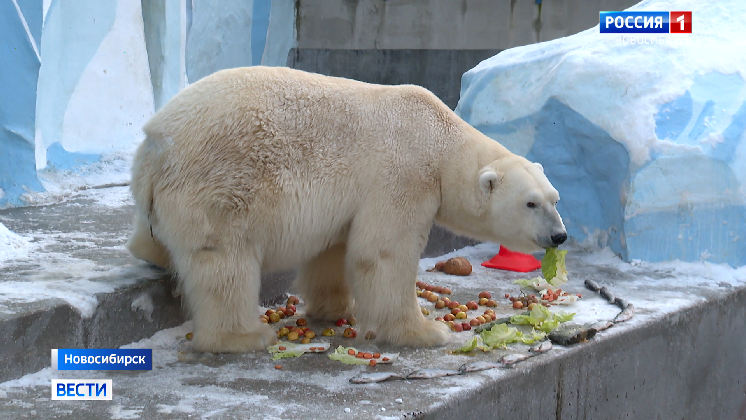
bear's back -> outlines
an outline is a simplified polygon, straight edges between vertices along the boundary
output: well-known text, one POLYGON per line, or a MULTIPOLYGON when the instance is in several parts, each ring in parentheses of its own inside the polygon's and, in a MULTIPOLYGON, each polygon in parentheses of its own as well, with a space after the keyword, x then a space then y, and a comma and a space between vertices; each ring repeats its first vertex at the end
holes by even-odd
POLYGON ((145 146, 160 162, 151 166, 159 172, 150 175, 161 185, 192 190, 195 197, 202 191, 212 191, 211 196, 203 199, 224 201, 233 206, 242 206, 255 200, 258 194, 267 199, 283 195, 312 194, 315 189, 324 187, 338 194, 358 194, 367 189, 390 188, 389 194, 408 194, 394 189, 406 185, 409 190, 431 191, 438 186, 442 158, 453 144, 463 142, 463 127, 459 118, 429 91, 417 86, 384 86, 325 76, 284 68, 252 67, 219 71, 191 85, 177 95, 144 126, 147 137, 145 146))

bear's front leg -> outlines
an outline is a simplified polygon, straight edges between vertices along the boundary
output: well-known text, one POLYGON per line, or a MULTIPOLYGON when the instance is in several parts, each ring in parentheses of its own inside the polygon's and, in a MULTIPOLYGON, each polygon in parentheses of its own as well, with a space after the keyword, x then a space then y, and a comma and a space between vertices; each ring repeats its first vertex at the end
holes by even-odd
POLYGON ((425 318, 418 303, 413 280, 416 276, 420 252, 424 244, 420 244, 422 235, 411 237, 400 234, 385 241, 364 241, 365 237, 351 237, 348 243, 347 264, 356 306, 356 316, 362 332, 375 331, 377 340, 394 345, 428 347, 442 345, 447 342, 449 333, 446 324, 425 318))
POLYGON ((260 265, 258 259, 250 252, 238 252, 232 256, 228 255, 217 249, 205 249, 192 252, 187 257, 175 260, 179 278, 183 285, 184 295, 194 323, 194 329, 192 345, 195 351, 222 353, 241 353, 256 350, 263 350, 277 341, 276 335, 272 328, 260 322, 257 313, 259 301, 260 275, 260 265))

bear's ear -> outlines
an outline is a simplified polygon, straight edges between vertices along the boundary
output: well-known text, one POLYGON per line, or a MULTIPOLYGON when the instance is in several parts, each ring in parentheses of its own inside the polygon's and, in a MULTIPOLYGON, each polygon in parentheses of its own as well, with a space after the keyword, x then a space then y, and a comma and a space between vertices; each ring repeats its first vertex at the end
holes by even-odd
POLYGON ((491 170, 487 170, 480 175, 479 180, 480 189, 486 194, 490 193, 496 189, 499 178, 496 172, 491 170))
POLYGON ((543 166, 539 163, 537 162, 533 163, 543 172, 544 170, 543 166))

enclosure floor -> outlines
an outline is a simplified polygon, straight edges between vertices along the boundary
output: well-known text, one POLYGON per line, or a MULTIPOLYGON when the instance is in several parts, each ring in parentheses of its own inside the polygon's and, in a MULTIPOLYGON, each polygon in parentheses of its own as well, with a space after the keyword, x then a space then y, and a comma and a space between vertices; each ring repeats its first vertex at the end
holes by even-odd
MULTIPOLYGON (((527 354, 528 345, 510 344, 507 349, 463 355, 449 353, 470 338, 473 332, 452 333, 448 345, 433 349, 389 348, 364 340, 362 330, 356 340, 342 337, 343 327, 308 319, 316 341, 366 350, 400 352, 394 364, 373 367, 343 364, 318 353, 274 361, 267 352, 233 355, 193 354, 185 337, 192 325, 184 318, 169 275, 130 258, 124 248, 133 208, 126 200, 118 205, 98 197, 80 197, 59 205, 0 211, 0 222, 30 240, 25 252, 0 267, 0 382, 0 419, 34 418, 55 419, 180 419, 184 418, 259 419, 515 418, 520 419, 746 419, 746 269, 699 263, 628 264, 604 250, 591 253, 571 248, 567 259, 569 281, 562 290, 582 294, 582 299, 570 306, 554 306, 552 310, 576 313, 573 322, 580 324, 613 319, 620 309, 583 287, 585 279, 592 279, 637 306, 635 317, 600 333, 587 342, 555 348, 514 366, 435 379, 389 381, 366 385, 350 384, 349 378, 365 372, 394 372, 405 375, 419 369, 458 369, 462 364, 477 360, 495 361, 510 353, 527 354), (51 371, 50 348, 111 347, 153 348, 153 371, 51 371), (113 401, 50 401, 51 378, 104 378, 113 380, 113 401), (331 327, 336 331, 335 337, 321 337, 321 330, 331 327)), ((498 253, 498 245, 481 243, 439 258, 421 259, 419 280, 454 290, 450 298, 465 303, 487 289, 498 302, 497 317, 517 314, 503 295, 520 292, 512 280, 538 276, 540 272, 523 274, 482 268, 480 264, 498 253), (462 277, 424 271, 437 261, 456 255, 468 257, 475 270, 470 276, 462 277)), ((431 319, 446 313, 420 298, 431 319)), ((297 315, 280 323, 289 325, 305 315, 302 303, 297 315)))

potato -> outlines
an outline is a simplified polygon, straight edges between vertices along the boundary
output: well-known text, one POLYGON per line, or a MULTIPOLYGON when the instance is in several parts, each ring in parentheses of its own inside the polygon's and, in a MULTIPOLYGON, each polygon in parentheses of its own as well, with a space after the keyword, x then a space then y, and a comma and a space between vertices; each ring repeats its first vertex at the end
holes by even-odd
POLYGON ((472 273, 472 266, 466 258, 462 257, 457 257, 447 260, 445 263, 442 271, 448 274, 452 275, 467 276, 472 273))

